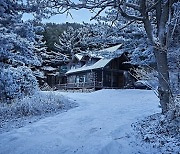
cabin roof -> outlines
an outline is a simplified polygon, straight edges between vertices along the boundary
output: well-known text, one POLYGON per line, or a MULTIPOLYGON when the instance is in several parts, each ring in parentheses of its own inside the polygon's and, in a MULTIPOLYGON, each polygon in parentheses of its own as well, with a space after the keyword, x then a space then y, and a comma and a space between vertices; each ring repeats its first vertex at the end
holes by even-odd
POLYGON ((90 55, 91 57, 98 58, 103 58, 111 56, 111 57, 115 56, 115 53, 118 54, 117 50, 118 52, 118 50, 122 45, 123 44, 120 44, 110 47, 95 51, 92 51, 90 55))
POLYGON ((92 65, 89 66, 85 65, 81 67, 76 69, 72 69, 65 73, 67 74, 71 74, 72 73, 84 71, 88 70, 92 70, 105 67, 112 59, 113 58, 108 59, 102 58, 104 59, 101 59, 92 65))
POLYGON ((123 44, 119 44, 108 48, 105 48, 100 50, 92 51, 87 54, 88 53, 83 54, 85 53, 79 53, 75 54, 75 57, 80 61, 82 60, 84 56, 89 56, 95 58, 103 58, 108 57, 109 54, 111 57, 115 55, 115 53, 118 54, 117 50, 118 52, 118 50, 122 45, 123 44))
MULTIPOLYGON (((92 57, 96 58, 100 58, 97 62, 91 65, 87 66, 86 64, 83 66, 79 68, 74 68, 73 70, 73 68, 66 72, 66 74, 70 74, 72 73, 84 71, 88 70, 92 70, 102 68, 106 66, 110 61, 116 57, 120 57, 124 52, 125 51, 118 50, 122 45, 123 44, 120 44, 116 45, 112 47, 107 48, 97 51, 95 51, 89 54, 92 57), (116 52, 117 51, 119 52, 116 52)), ((75 55, 77 59, 78 58, 80 61, 83 57, 83 54, 80 53, 75 55)))
POLYGON ((122 45, 123 44, 119 44, 111 47, 106 48, 96 51, 97 52, 114 52, 118 50, 122 45))

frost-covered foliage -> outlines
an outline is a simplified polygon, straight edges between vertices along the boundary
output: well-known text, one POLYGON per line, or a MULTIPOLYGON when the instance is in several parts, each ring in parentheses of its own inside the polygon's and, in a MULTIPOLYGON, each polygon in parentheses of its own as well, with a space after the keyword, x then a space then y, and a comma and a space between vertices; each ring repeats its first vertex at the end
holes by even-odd
POLYGON ((46 113, 49 112, 57 111, 61 109, 66 109, 71 108, 72 105, 73 107, 73 103, 70 103, 67 98, 52 92, 38 92, 33 95, 24 97, 22 100, 16 100, 10 105, 3 103, 0 106, 0 116, 5 118, 21 117, 26 116, 41 115, 46 113))
POLYGON ((94 24, 83 24, 81 28, 75 29, 71 27, 68 28, 59 38, 59 42, 57 45, 55 42, 55 47, 57 47, 61 52, 65 52, 67 54, 71 56, 76 53, 83 52, 87 52, 100 49, 118 44, 124 42, 124 38, 116 33, 115 30, 116 30, 115 27, 111 27, 110 25, 99 22, 100 23, 94 24))
POLYGON ((168 63, 170 70, 170 75, 171 87, 172 91, 175 95, 180 94, 180 47, 179 49, 180 43, 180 24, 178 24, 180 21, 180 2, 179 2, 173 5, 173 16, 172 20, 170 24, 171 35, 170 36, 170 45, 168 55, 168 63))
POLYGON ((175 95, 180 94, 180 50, 179 45, 175 45, 177 46, 171 47, 171 48, 168 55, 169 65, 170 71, 170 75, 171 87, 172 91, 175 95))
POLYGON ((35 40, 35 35, 32 24, 28 22, 24 23, 19 23, 16 25, 12 25, 12 27, 7 27, 9 28, 4 27, 0 28, 1 33, 0 34, 0 45, 1 43, 0 52, 0 62, 2 62, 8 65, 9 64, 14 65, 12 66, 23 65, 34 65, 38 66, 41 64, 40 63, 36 55, 35 53, 34 55, 35 47, 34 48, 35 40))
POLYGON ((0 22, 0 62, 7 64, 18 65, 16 64, 24 65, 22 64, 29 65, 35 65, 39 66, 40 62, 39 61, 34 53, 36 40, 35 41, 36 36, 33 24, 29 21, 23 23, 21 19, 21 16, 16 9, 17 6, 18 8, 18 3, 11 1, 6 0, 2 0, 4 5, 0 5, 0 9, 2 12, 3 10, 2 15, 0 22))
POLYGON ((18 97, 18 98, 23 96, 29 94, 33 93, 36 88, 37 90, 37 84, 36 80, 32 74, 32 71, 26 67, 38 66, 42 65, 35 53, 36 50, 35 45, 37 44, 35 30, 33 25, 30 21, 24 22, 21 20, 22 14, 20 13, 20 9, 21 5, 20 1, 1 0, 0 11, 1 14, 0 19, 0 69, 2 70, 0 75, 1 93, 0 97, 1 101, 6 101, 7 99, 11 100, 18 97))
POLYGON ((44 28, 42 26, 36 25, 38 26, 34 26, 34 33, 36 34, 35 37, 35 41, 36 39, 35 44, 35 52, 37 55, 40 62, 42 63, 42 54, 46 52, 47 50, 46 41, 44 41, 44 36, 41 34, 44 32, 44 28))
POLYGON ((170 71, 170 75, 171 87, 172 91, 175 96, 178 94, 180 94, 180 72, 176 72, 172 71, 171 73, 170 71))
POLYGON ((103 23, 99 22, 95 24, 84 24, 84 26, 86 30, 87 31, 83 33, 86 33, 85 37, 82 39, 83 43, 86 47, 87 49, 93 51, 91 50, 96 50, 104 48, 118 44, 123 42, 123 37, 121 36, 115 35, 118 34, 113 32, 116 30, 114 27, 112 27, 106 23, 103 23))
POLYGON ((40 119, 47 116, 61 112, 66 111, 70 109, 79 106, 74 102, 69 100, 65 97, 57 93, 51 92, 52 91, 44 92, 40 91, 31 96, 27 96, 22 99, 18 99, 14 100, 11 104, 3 103, 0 104, 0 133, 3 132, 8 131, 14 128, 18 128, 23 126, 29 123, 31 123, 40 119))
POLYGON ((174 119, 170 120, 166 120, 169 118, 167 118, 163 115, 159 114, 155 114, 148 117, 143 120, 136 122, 138 123, 133 124, 134 129, 137 131, 137 138, 139 138, 144 142, 141 142, 142 146, 144 144, 154 145, 152 146, 158 149, 159 149, 159 153, 164 153, 164 152, 168 154, 174 153, 178 154, 179 152, 179 146, 180 136, 179 132, 180 124, 180 118, 179 116, 174 119))
POLYGON ((97 20, 109 23, 109 29, 107 29, 108 35, 107 35, 111 41, 112 42, 117 42, 117 41, 123 44, 123 50, 124 50, 130 53, 131 62, 134 64, 141 65, 147 65, 155 63, 155 58, 153 54, 153 50, 152 47, 147 44, 147 36, 145 35, 145 31, 143 26, 139 23, 138 22, 130 21, 125 20, 122 16, 117 16, 117 10, 113 9, 110 9, 105 12, 105 16, 101 16, 97 18, 97 20))
POLYGON ((139 44, 132 52, 131 59, 132 63, 140 65, 147 65, 155 63, 155 57, 154 57, 152 48, 147 46, 144 44, 139 44))
POLYGON ((0 95, 0 100, 3 100, 9 102, 13 99, 16 98, 20 98, 25 95, 28 95, 33 93, 38 90, 37 82, 36 78, 33 76, 32 72, 28 67, 22 66, 16 68, 9 66, 11 67, 4 68, 1 70, 0 75, 0 90, 1 88, 0 95))
POLYGON ((140 68, 134 69, 134 75, 137 80, 151 89, 155 91, 156 95, 158 92, 158 90, 157 92, 159 84, 158 79, 158 74, 156 70, 150 67, 145 67, 147 68, 143 67, 142 68, 138 67, 140 68))
POLYGON ((68 55, 74 55, 76 53, 80 52, 82 47, 81 45, 81 41, 83 36, 83 34, 80 30, 79 28, 79 30, 75 30, 72 26, 68 27, 66 31, 64 31, 62 35, 59 38, 59 42, 57 45, 55 42, 55 47, 57 48, 68 55))

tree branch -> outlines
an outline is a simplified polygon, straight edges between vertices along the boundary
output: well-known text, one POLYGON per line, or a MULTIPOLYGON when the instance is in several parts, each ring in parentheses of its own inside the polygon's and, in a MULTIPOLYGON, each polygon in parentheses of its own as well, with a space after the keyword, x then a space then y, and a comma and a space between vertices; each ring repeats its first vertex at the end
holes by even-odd
POLYGON ((131 21, 124 26, 117 30, 122 30, 134 22, 136 21, 134 20, 131 21))
POLYGON ((135 20, 142 21, 145 19, 142 17, 140 17, 129 15, 125 12, 124 12, 120 6, 118 8, 118 12, 125 18, 129 20, 135 20))
POLYGON ((90 21, 96 18, 105 8, 104 6, 103 8, 99 10, 95 16, 90 19, 90 21))
POLYGON ((140 10, 140 6, 132 3, 125 3, 126 6, 134 9, 135 10, 141 11, 140 10))

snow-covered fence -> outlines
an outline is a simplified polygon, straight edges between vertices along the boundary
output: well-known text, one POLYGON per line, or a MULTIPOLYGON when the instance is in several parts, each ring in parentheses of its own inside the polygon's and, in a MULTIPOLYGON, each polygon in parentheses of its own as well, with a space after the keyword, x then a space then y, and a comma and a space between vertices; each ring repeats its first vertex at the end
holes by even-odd
POLYGON ((60 90, 65 89, 63 90, 72 89, 87 89, 98 88, 102 88, 102 82, 82 82, 78 83, 73 83, 61 84, 57 85, 57 89, 62 89, 60 90))

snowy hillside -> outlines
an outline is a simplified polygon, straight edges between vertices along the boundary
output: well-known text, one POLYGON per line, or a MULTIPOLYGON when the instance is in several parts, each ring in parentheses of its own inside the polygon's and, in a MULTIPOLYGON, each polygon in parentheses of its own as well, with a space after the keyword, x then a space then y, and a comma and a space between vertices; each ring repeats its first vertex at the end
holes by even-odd
POLYGON ((51 116, 26 126, 0 135, 0 154, 17 154, 21 153, 28 154, 42 154, 46 153, 57 154, 69 154, 73 153, 84 154, 113 154, 144 153, 158 153, 157 149, 153 149, 149 144, 145 145, 140 145, 134 134, 131 124, 139 119, 142 119, 147 116, 148 116, 161 111, 158 105, 158 100, 152 91, 138 90, 102 90, 91 93, 75 93, 55 92, 57 96, 62 94, 70 99, 79 103, 79 107, 67 111, 60 114, 51 116))

